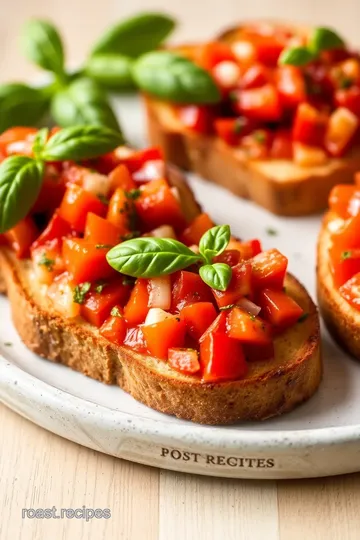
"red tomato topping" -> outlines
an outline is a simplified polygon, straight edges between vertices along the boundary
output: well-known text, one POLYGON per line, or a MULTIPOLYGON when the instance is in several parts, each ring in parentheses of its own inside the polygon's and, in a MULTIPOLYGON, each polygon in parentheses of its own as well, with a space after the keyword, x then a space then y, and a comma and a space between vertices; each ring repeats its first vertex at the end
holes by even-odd
POLYGON ((189 129, 198 133, 206 134, 211 132, 212 118, 209 108, 204 106, 189 105, 187 106, 179 107, 178 112, 180 120, 185 127, 189 129))
POLYGON ((197 351, 193 349, 187 348, 170 348, 168 352, 168 361, 171 367, 179 372, 191 375, 197 373, 200 369, 200 365, 197 351))
POLYGON ((90 323, 99 328, 109 316, 113 307, 117 305, 124 306, 128 299, 130 294, 130 287, 123 284, 121 278, 108 284, 102 285, 103 282, 94 283, 92 288, 86 296, 84 303, 81 306, 81 316, 90 323))
POLYGON ((45 171, 45 175, 39 196, 35 204, 32 209, 32 213, 51 213, 59 206, 66 191, 66 186, 63 177, 58 173, 53 165, 47 165, 45 171))
POLYGON ((142 330, 147 348, 150 354, 161 359, 167 359, 169 348, 180 348, 184 347, 185 332, 186 330, 184 322, 176 317, 171 317, 157 323, 143 326, 142 330), (162 339, 158 339, 160 335, 162 339))
POLYGON ((257 303, 262 307, 261 316, 278 329, 283 330, 295 324, 304 313, 303 309, 290 297, 285 292, 271 289, 265 289, 260 292, 257 298, 257 303))
POLYGON ((360 214, 357 215, 346 220, 343 225, 341 229, 337 231, 332 234, 332 238, 334 247, 344 251, 360 248, 360 238, 359 234, 360 220, 360 214))
POLYGON ((250 295, 252 291, 252 267, 250 261, 244 261, 232 268, 232 277, 229 285, 226 291, 211 290, 219 307, 224 307, 233 304, 242 297, 250 295))
POLYGON ((17 257, 21 259, 28 256, 29 254, 30 247, 34 242, 38 235, 38 231, 33 221, 29 216, 21 221, 11 229, 4 233, 6 240, 10 245, 15 252, 17 257))
POLYGON ((97 245, 102 245, 113 246, 119 244, 121 240, 121 230, 111 222, 91 212, 89 212, 87 216, 85 227, 84 236, 85 240, 90 243, 97 245))
POLYGON ((210 229, 215 225, 207 213, 202 213, 197 216, 190 224, 181 234, 181 241, 189 246, 194 245, 198 245, 202 236, 210 229))
POLYGON ((238 340, 243 343, 249 343, 263 345, 267 345, 272 343, 272 339, 270 326, 264 321, 247 313, 238 307, 234 307, 228 315, 227 322, 227 333, 230 337, 238 340))
POLYGON ((143 323, 149 310, 148 306, 149 296, 148 288, 146 279, 138 279, 134 287, 131 292, 130 298, 124 309, 124 315, 130 326, 143 323))
POLYGON ((310 146, 323 146, 326 129, 327 127, 328 117, 307 103, 301 103, 298 107, 294 121, 293 132, 293 138, 294 140, 310 146))
POLYGON ((131 174, 139 169, 148 161, 159 160, 163 160, 163 155, 161 149, 158 147, 153 147, 133 152, 126 157, 119 158, 121 163, 126 165, 131 174))
POLYGON ((174 277, 172 292, 172 298, 171 311, 176 312, 181 311, 186 305, 201 302, 212 302, 213 298, 211 293, 211 289, 204 283, 198 274, 187 271, 181 271, 173 275, 174 277))
POLYGON ((356 274, 343 285, 340 287, 339 291, 343 298, 352 305, 356 309, 360 310, 360 273, 356 274))
POLYGON ((34 242, 31 247, 32 250, 37 248, 42 245, 50 241, 55 239, 61 241, 65 237, 71 235, 71 229, 70 224, 66 221, 56 212, 55 212, 52 217, 47 226, 34 242))
POLYGON ((7 130, 0 134, 0 150, 4 155, 5 158, 8 154, 8 145, 10 148, 12 143, 18 143, 16 142, 26 141, 29 137, 31 138, 39 131, 35 128, 29 127, 14 127, 7 130))
POLYGON ((109 174, 109 178, 112 191, 115 191, 118 187, 125 191, 130 191, 136 188, 137 186, 130 173, 128 169, 124 164, 120 164, 109 174))
POLYGON ((360 189, 353 185, 345 184, 343 185, 339 184, 332 189, 330 193, 329 200, 329 205, 330 209, 343 219, 347 219, 348 217, 357 215, 360 211, 360 189))
POLYGON ((195 59, 204 69, 208 70, 212 70, 215 66, 221 62, 226 61, 232 61, 236 62, 236 59, 229 45, 219 42, 210 42, 198 48, 195 59))
POLYGON ((271 84, 267 84, 262 87, 238 91, 237 100, 233 103, 237 112, 246 116, 251 119, 259 121, 268 122, 279 121, 282 115, 282 111, 279 94, 276 88, 271 84))
POLYGON ((271 75, 270 70, 263 65, 259 63, 255 63, 255 64, 247 68, 241 79, 241 87, 245 89, 249 89, 256 88, 263 86, 271 81, 271 75))
POLYGON ((304 76, 301 70, 295 66, 287 65, 283 65, 278 68, 276 75, 277 88, 279 92, 282 105, 286 108, 295 108, 300 104, 306 100, 306 89, 304 76))
POLYGON ((236 266, 239 262, 241 257, 241 253, 239 250, 235 249, 229 249, 231 250, 226 250, 218 256, 214 257, 213 262, 216 263, 223 263, 227 264, 232 267, 236 266))
POLYGON ((256 290, 260 290, 266 288, 282 289, 284 285, 284 281, 287 269, 288 259, 276 249, 271 249, 255 256, 251 261, 252 269, 252 282, 253 286, 256 290))
POLYGON ((74 230, 81 233, 84 231, 87 215, 90 211, 101 216, 105 216, 107 208, 98 198, 75 184, 70 184, 66 191, 59 210, 59 216, 69 223, 74 230))
POLYGON ((360 88, 356 86, 353 86, 347 89, 340 89, 336 91, 335 96, 335 102, 338 107, 344 107, 353 112, 356 116, 360 116, 360 88))
POLYGON ((196 340, 199 340, 200 338, 217 317, 217 313, 214 306, 211 302, 197 302, 197 303, 188 305, 183 308, 180 313, 180 318, 185 324, 187 333, 196 340))
POLYGON ((292 160, 293 158, 293 149, 292 136, 290 132, 286 130, 279 130, 275 132, 273 138, 270 152, 270 156, 274 159, 278 159, 283 160, 281 159, 292 160))
POLYGON ((235 380, 243 377, 247 371, 247 367, 241 343, 237 340, 231 338, 223 332, 216 332, 214 333, 209 333, 200 344, 200 362, 202 370, 204 382, 216 382, 226 380, 235 380))
POLYGON ((127 330, 127 326, 126 322, 124 318, 121 314, 121 309, 119 306, 115 306, 119 314, 115 316, 110 316, 102 325, 99 331, 102 336, 110 341, 115 344, 120 346, 123 345, 126 336, 127 330))
POLYGON ((132 200, 130 200, 126 193, 122 188, 118 188, 114 193, 110 201, 107 213, 107 220, 115 226, 116 226, 122 236, 126 236, 132 228, 134 217, 134 215, 136 219, 136 214, 134 214, 134 204, 132 200))
POLYGON ((330 259, 330 267, 334 283, 336 287, 340 287, 352 277, 356 274, 360 272, 360 249, 352 249, 346 251, 336 246, 332 246, 329 253, 330 259))
POLYGON ((62 251, 66 269, 72 276, 74 282, 79 284, 85 282, 94 282, 100 279, 106 279, 112 276, 116 275, 116 271, 110 267, 106 259, 106 255, 109 250, 109 248, 88 243, 85 239, 66 238, 63 242, 63 249, 62 251))

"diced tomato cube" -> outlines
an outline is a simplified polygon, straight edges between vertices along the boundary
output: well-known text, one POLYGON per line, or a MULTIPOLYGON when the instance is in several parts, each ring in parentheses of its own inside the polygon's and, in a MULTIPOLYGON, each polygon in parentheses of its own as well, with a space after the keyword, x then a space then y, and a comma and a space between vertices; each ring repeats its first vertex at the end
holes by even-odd
POLYGON ((125 320, 121 313, 121 309, 119 306, 115 306, 117 309, 118 315, 108 317, 102 325, 99 331, 102 336, 107 339, 111 342, 115 344, 120 346, 124 344, 125 339, 127 331, 127 325, 125 320))
POLYGON ((40 283, 49 284, 53 281, 54 277, 65 270, 64 262, 62 258, 61 247, 61 242, 57 239, 53 239, 41 245, 35 249, 31 248, 31 256, 33 263, 33 267, 36 278, 40 283))
POLYGON ((70 224, 66 221, 56 212, 55 212, 52 217, 47 226, 44 230, 31 246, 31 250, 36 249, 40 246, 45 244, 54 239, 59 240, 60 244, 63 238, 71 234, 71 229, 70 224))
POLYGON ((170 348, 168 352, 168 361, 170 366, 174 369, 182 373, 191 375, 197 373, 200 369, 200 365, 199 360, 198 353, 195 349, 185 348, 170 348))
POLYGON ((239 250, 235 249, 227 249, 222 253, 214 258, 213 261, 215 263, 223 263, 228 265, 232 267, 236 266, 239 262, 241 257, 241 254, 239 250))
POLYGON ((98 198, 75 184, 70 184, 65 193, 63 200, 59 209, 59 216, 69 223, 74 230, 81 233, 84 231, 86 219, 89 212, 92 212, 103 217, 105 216, 107 209, 106 205, 101 202, 98 198))
POLYGON ((241 136, 241 123, 239 123, 237 118, 217 118, 214 123, 215 130, 218 136, 227 144, 231 146, 236 146, 239 144, 241 136))
POLYGON ((124 342, 124 344, 133 350, 136 350, 137 352, 146 353, 146 345, 144 337, 142 330, 142 326, 132 327, 128 328, 124 342))
POLYGON ((181 241, 189 246, 194 245, 198 245, 203 235, 210 229, 215 225, 207 213, 202 213, 197 216, 190 224, 181 234, 181 241))
POLYGON ((108 208, 106 219, 119 229, 121 236, 126 236, 131 230, 136 223, 133 223, 136 217, 133 201, 128 198, 125 191, 121 188, 118 188, 111 197, 108 208))
POLYGON ((38 235, 38 231, 36 226, 33 221, 31 217, 27 217, 18 223, 11 229, 4 233, 6 240, 10 245, 15 252, 16 256, 20 259, 28 256, 30 247, 34 242, 38 235))
POLYGON ((339 291, 341 295, 350 305, 356 309, 360 310, 360 273, 356 274, 343 285, 340 287, 339 291))
POLYGON ((224 307, 233 304, 242 297, 250 295, 252 291, 252 267, 250 261, 244 261, 232 268, 232 277, 229 285, 226 291, 211 290, 219 307, 224 307))
POLYGON ((338 107, 345 107, 357 116, 360 117, 360 88, 357 86, 353 86, 347 89, 340 89, 336 91, 335 96, 335 102, 338 107))
POLYGON ((131 293, 130 298, 126 305, 124 309, 124 315, 130 326, 139 324, 143 323, 149 310, 148 305, 149 299, 149 295, 147 283, 148 283, 146 279, 138 279, 131 293))
POLYGON ((85 320, 97 327, 100 327, 109 316, 113 307, 118 305, 123 306, 128 300, 130 293, 130 286, 122 284, 122 280, 117 280, 104 285, 104 286, 94 283, 92 288, 86 296, 84 303, 81 306, 81 314, 85 320))
POLYGON ((276 77, 277 88, 279 92, 282 105, 286 108, 295 108, 306 100, 306 88, 304 76, 300 69, 291 65, 278 66, 276 77))
POLYGON ((269 289, 265 289, 260 292, 257 298, 257 302, 261 308, 261 316, 267 321, 279 330, 283 330, 294 325, 304 313, 303 309, 289 296, 283 291, 269 289))
POLYGON ((234 102, 234 105, 237 112, 246 116, 250 119, 267 122, 275 122, 280 120, 282 115, 282 110, 279 93, 273 84, 267 84, 259 88, 240 90, 237 94, 237 98, 234 102))
POLYGON ((162 225, 171 225, 177 230, 182 230, 186 223, 179 200, 176 197, 169 186, 166 180, 160 179, 151 181, 141 186, 141 193, 135 202, 135 206, 142 225, 142 230, 149 231, 162 225))
POLYGON ((331 191, 329 197, 329 204, 330 210, 336 213, 340 217, 344 219, 348 218, 351 215, 355 215, 359 213, 360 205, 358 204, 360 201, 360 190, 356 186, 347 184, 340 184, 335 186, 331 191), (349 213, 350 201, 354 196, 352 208, 353 210, 351 214, 349 213))
POLYGON ((241 79, 241 87, 245 89, 249 89, 261 87, 270 82, 271 76, 269 69, 264 65, 259 63, 255 63, 255 64, 247 68, 241 79))
POLYGON ((74 293, 75 285, 67 272, 65 272, 55 277, 53 283, 48 287, 47 294, 53 304, 55 309, 67 318, 74 318, 80 315, 80 304, 74 301, 74 293))
POLYGON ((270 153, 270 157, 274 159, 281 159, 292 160, 293 156, 293 151, 292 136, 290 131, 286 130, 277 130, 274 134, 271 147, 270 153))
POLYGON ((296 113, 293 126, 293 140, 310 146, 323 146, 328 122, 328 116, 319 111, 314 107, 307 103, 301 103, 298 107, 296 113))
POLYGON ((204 282, 198 274, 187 271, 181 271, 175 274, 172 290, 172 298, 171 311, 176 312, 181 311, 186 305, 201 302, 212 302, 213 300, 211 290, 204 282))
POLYGON ((180 318, 185 324, 187 333, 196 340, 199 340, 205 331, 213 322, 217 316, 216 310, 213 304, 209 302, 199 302, 197 303, 188 305, 183 308, 180 313, 180 318))
POLYGON ((359 124, 359 120, 355 114, 343 107, 339 107, 330 116, 325 136, 325 148, 333 157, 339 157, 344 154, 358 129, 359 124))
POLYGON ((229 311, 225 310, 220 312, 218 316, 216 318, 205 331, 199 339, 199 343, 201 343, 209 334, 216 333, 221 333, 225 334, 226 332, 226 325, 228 312, 229 311))
POLYGON ((157 323, 149 325, 144 325, 142 329, 148 351, 152 355, 161 359, 168 359, 168 352, 170 348, 180 348, 184 347, 185 332, 186 330, 184 322, 174 316, 157 323))
POLYGON ((262 251, 261 243, 258 239, 254 239, 247 241, 242 241, 231 239, 228 245, 228 249, 232 249, 237 250, 240 254, 241 260, 246 260, 250 259, 262 251))
POLYGON ((254 289, 259 290, 266 288, 282 289, 284 285, 284 281, 287 269, 288 259, 276 249, 270 249, 270 250, 260 253, 251 260, 252 272, 252 282, 254 289))
POLYGON ((196 52, 196 56, 195 60, 205 69, 211 71, 218 63, 225 61, 236 61, 234 54, 228 44, 220 42, 211 42, 205 44, 198 48, 196 52))
POLYGON ((116 271, 108 264, 106 257, 109 248, 88 243, 85 239, 66 238, 63 242, 63 249, 62 251, 66 269, 72 276, 74 282, 78 284, 85 282, 94 282, 100 279, 106 279, 116 275, 116 271))
POLYGON ((31 211, 33 213, 41 213, 45 212, 49 213, 55 210, 60 205, 66 190, 66 185, 62 177, 53 165, 47 164, 45 170, 44 178, 40 192, 36 202, 31 211))
POLYGON ((360 272, 360 249, 353 249, 345 251, 337 246, 332 246, 329 251, 330 261, 330 267, 335 287, 339 287, 341 286, 356 274, 360 272))
POLYGON ((204 382, 215 382, 227 380, 234 380, 242 378, 247 372, 247 366, 241 344, 238 340, 231 338, 223 332, 215 332, 207 335, 200 345, 200 363, 202 370, 202 377, 204 382))
POLYGON ((230 337, 238 340, 243 343, 250 343, 262 345, 266 345, 272 342, 271 328, 265 321, 248 313, 237 307, 233 307, 227 317, 227 333, 230 337))
POLYGON ((340 230, 338 230, 332 234, 332 239, 334 247, 340 250, 346 251, 354 249, 360 249, 360 238, 359 234, 360 226, 360 214, 359 214, 346 220, 340 230))
POLYGON ((33 143, 33 139, 36 134, 38 130, 36 128, 28 127, 14 127, 7 130, 0 134, 0 147, 1 153, 3 153, 5 157, 14 153, 22 153, 26 154, 31 155, 31 151, 33 143), (23 150, 27 149, 27 151, 14 152, 11 148, 15 148, 16 143, 20 143, 18 146, 20 150, 21 147, 21 142, 24 142, 23 150))
POLYGON ((109 221, 91 212, 87 216, 85 228, 84 237, 87 242, 92 243, 96 245, 104 245, 113 246, 118 244, 121 240, 121 232, 119 228, 109 221))
POLYGON ((161 149, 157 147, 153 147, 142 150, 136 151, 129 153, 126 157, 124 156, 119 157, 120 162, 125 165, 126 165, 131 174, 139 169, 148 161, 159 160, 163 160, 163 155, 161 149))
POLYGON ((124 164, 120 164, 110 173, 109 178, 111 189, 114 192, 118 187, 125 191, 130 191, 137 188, 136 182, 133 179, 128 169, 124 164))
POLYGON ((209 133, 211 131, 212 123, 212 116, 208 107, 204 106, 190 105, 178 107, 178 112, 179 118, 184 127, 198 133, 205 134, 209 133))

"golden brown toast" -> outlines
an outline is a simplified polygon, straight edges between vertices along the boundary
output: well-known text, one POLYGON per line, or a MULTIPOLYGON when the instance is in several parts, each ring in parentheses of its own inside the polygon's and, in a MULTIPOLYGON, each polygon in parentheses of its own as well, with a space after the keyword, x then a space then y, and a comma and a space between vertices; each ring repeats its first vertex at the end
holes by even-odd
POLYGON ((317 262, 317 292, 319 307, 324 320, 331 334, 342 347, 360 360, 360 312, 354 308, 345 300, 334 286, 332 277, 329 268, 329 249, 331 245, 331 240, 329 226, 336 219, 336 215, 329 211, 324 217, 321 230, 318 241, 317 262))
MULTIPOLYGON (((327 207, 328 194, 333 186, 340 183, 352 183, 354 173, 360 169, 360 147, 355 147, 345 158, 328 160, 326 164, 314 167, 301 167, 289 160, 245 160, 243 154, 235 148, 229 146, 216 136, 206 136, 192 132, 183 127, 171 105, 147 96, 145 100, 149 140, 152 144, 161 146, 167 160, 183 168, 194 172, 215 183, 222 185, 238 196, 251 200, 275 214, 287 216, 301 216, 319 212, 327 207)), ((218 39, 230 43, 241 30, 241 25, 221 33, 218 39)), ((192 45, 176 48, 177 51, 186 56, 191 56, 192 45)), ((305 34, 307 29, 298 27, 298 33, 305 34)))

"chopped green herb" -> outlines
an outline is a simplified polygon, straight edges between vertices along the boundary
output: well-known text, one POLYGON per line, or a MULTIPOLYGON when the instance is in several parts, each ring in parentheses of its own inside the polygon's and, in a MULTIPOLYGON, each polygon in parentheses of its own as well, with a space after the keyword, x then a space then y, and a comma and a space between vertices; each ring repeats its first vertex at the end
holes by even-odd
POLYGON ((220 311, 224 311, 229 309, 233 309, 231 308, 235 307, 236 304, 230 304, 219 308, 220 311))
POLYGON ((112 245, 106 244, 97 244, 96 247, 96 249, 108 249, 113 247, 112 245))
POLYGON ((253 314, 249 314, 250 319, 253 321, 257 320, 256 319, 256 316, 253 314))
POLYGON ((256 131, 253 133, 253 137, 255 141, 261 144, 264 144, 266 141, 266 136, 264 132, 260 131, 256 131))
POLYGON ((139 198, 141 194, 141 190, 139 189, 133 189, 129 191, 126 191, 125 193, 126 197, 131 200, 135 200, 139 198))
POLYGON ((121 312, 117 306, 116 306, 114 307, 113 307, 110 313, 111 316, 116 317, 123 317, 122 313, 121 312))
POLYGON ((299 317, 298 321, 299 323, 303 322, 309 317, 309 313, 304 313, 299 317))
POLYGON ((341 260, 343 261, 347 259, 351 258, 352 254, 352 251, 345 251, 343 252, 342 252, 341 256, 341 260))
POLYGON ((103 290, 105 286, 106 288, 107 282, 103 280, 102 280, 98 280, 96 283, 94 288, 97 293, 101 293, 103 290))
POLYGON ((86 294, 90 291, 91 287, 91 283, 89 282, 85 282, 81 284, 80 284, 75 287, 73 296, 73 300, 75 303, 82 304, 85 302, 86 294))
POLYGON ((269 227, 266 229, 266 233, 270 236, 276 236, 278 235, 278 231, 276 229, 269 227))
POLYGON ((53 268, 55 264, 55 260, 48 258, 44 253, 43 255, 37 264, 45 266, 46 268, 49 272, 53 271, 53 268))
POLYGON ((106 196, 102 194, 98 194, 97 197, 103 204, 108 205, 109 205, 110 200, 109 202, 109 200, 106 196))

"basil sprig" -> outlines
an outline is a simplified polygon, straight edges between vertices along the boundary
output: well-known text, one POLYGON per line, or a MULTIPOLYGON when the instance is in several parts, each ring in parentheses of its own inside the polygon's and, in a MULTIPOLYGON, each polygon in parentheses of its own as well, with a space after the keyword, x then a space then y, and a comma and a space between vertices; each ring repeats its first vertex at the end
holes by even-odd
POLYGON ((169 51, 154 51, 141 56, 135 63, 133 67, 133 73, 134 79, 137 85, 141 90, 161 99, 167 100, 179 103, 189 103, 193 104, 202 103, 215 103, 221 100, 221 96, 220 91, 209 73, 189 60, 183 57, 169 51))
POLYGON ((26 56, 34 63, 46 70, 54 73, 61 79, 65 78, 64 63, 64 52, 61 38, 55 27, 48 21, 33 19, 26 23, 23 31, 22 40, 23 49, 26 56))
POLYGON ((87 76, 98 83, 100 85, 115 91, 119 89, 125 90, 134 88, 134 82, 132 76, 132 59, 126 56, 119 54, 101 53, 93 56, 88 59, 85 70, 87 76))
POLYGON ((312 34, 310 36, 306 47, 292 47, 284 50, 279 58, 279 64, 288 64, 296 66, 302 66, 317 59, 321 53, 326 50, 341 48, 345 47, 345 42, 338 34, 329 28, 320 27, 313 30, 312 34))
POLYGON ((25 156, 12 156, 5 159, 0 165, 0 235, 13 227, 28 214, 35 202, 40 192, 44 175, 46 161, 77 160, 94 158, 111 151, 123 142, 120 133, 103 127, 95 126, 77 126, 73 128, 66 128, 58 132, 48 139, 48 130, 45 128, 37 133, 33 145, 34 158, 25 156))
POLYGON ((212 259, 226 249, 230 238, 230 230, 228 225, 213 227, 200 240, 201 249, 199 254, 195 253, 182 243, 176 240, 150 237, 137 238, 123 242, 110 250, 107 254, 107 260, 111 267, 123 274, 136 278, 152 278, 170 274, 196 264, 200 264, 200 276, 206 284, 215 289, 223 291, 228 287, 232 274, 231 266, 223 263, 211 263, 212 259))
POLYGON ((45 90, 38 88, 33 88, 24 84, 18 83, 11 83, 0 86, 0 132, 5 130, 14 125, 30 126, 35 125, 42 119, 49 103, 49 98, 45 90))

